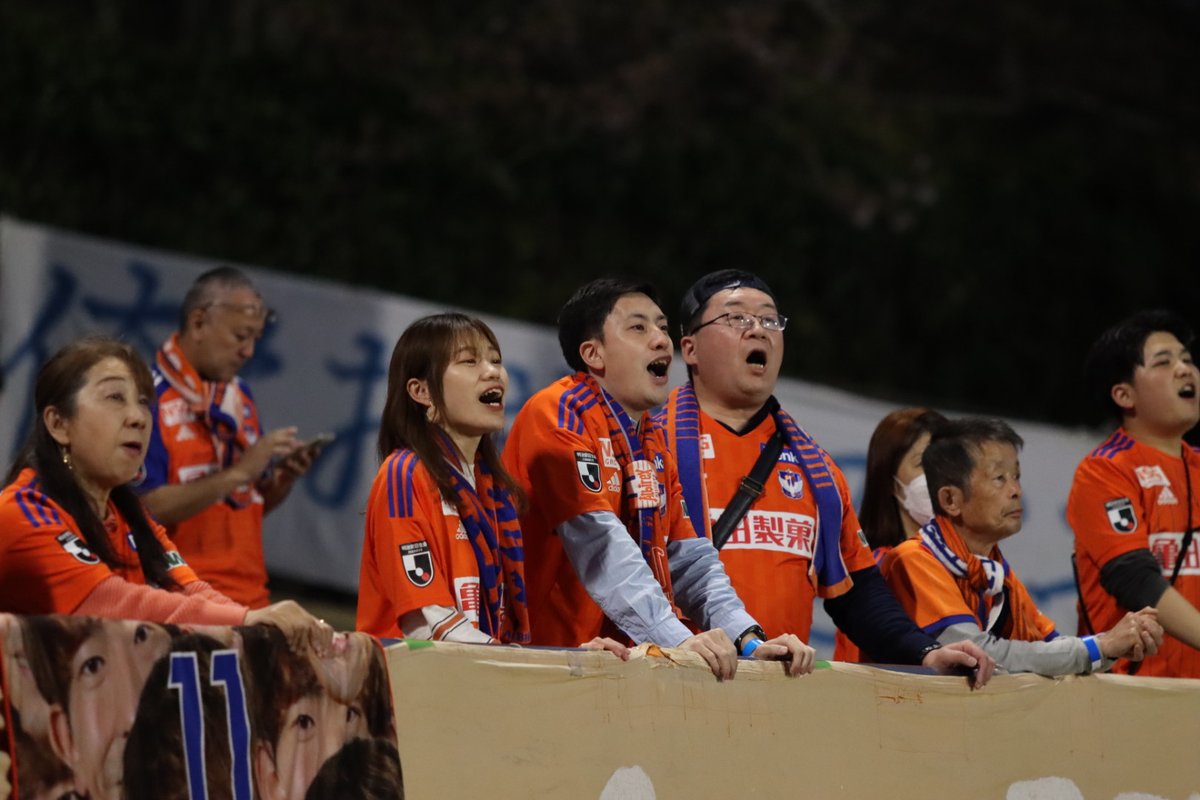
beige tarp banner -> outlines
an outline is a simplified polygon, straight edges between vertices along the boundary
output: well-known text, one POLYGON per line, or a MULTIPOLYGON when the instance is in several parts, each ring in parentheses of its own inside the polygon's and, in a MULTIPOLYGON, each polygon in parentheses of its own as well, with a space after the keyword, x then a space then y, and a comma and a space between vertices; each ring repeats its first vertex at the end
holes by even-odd
POLYGON ((965 679, 911 674, 838 663, 796 680, 785 677, 779 664, 742 662, 736 680, 719 683, 693 654, 670 650, 667 657, 639 653, 626 664, 607 653, 423 644, 412 649, 402 643, 387 649, 407 797, 568 798, 860 798, 1171 799, 1200 798, 1200 681, 1099 675, 1050 679, 1026 675, 997 677, 982 691, 968 691, 965 679))

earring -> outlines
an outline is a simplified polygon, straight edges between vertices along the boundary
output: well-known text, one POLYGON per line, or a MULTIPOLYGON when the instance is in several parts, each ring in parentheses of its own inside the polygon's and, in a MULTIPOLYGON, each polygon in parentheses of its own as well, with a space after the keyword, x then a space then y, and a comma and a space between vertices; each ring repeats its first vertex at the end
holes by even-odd
POLYGON ((63 464, 67 467, 68 471, 72 469, 72 466, 70 458, 69 450, 64 447, 62 450, 62 458, 63 464))

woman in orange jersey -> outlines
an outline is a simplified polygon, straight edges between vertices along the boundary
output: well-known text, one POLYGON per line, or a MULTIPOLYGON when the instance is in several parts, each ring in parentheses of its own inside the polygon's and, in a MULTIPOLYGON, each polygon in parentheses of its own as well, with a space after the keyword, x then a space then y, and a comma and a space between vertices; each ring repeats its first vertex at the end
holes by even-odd
MULTIPOLYGON (((920 528, 933 517, 932 503, 921 464, 921 459, 935 427, 947 421, 941 413, 924 407, 910 407, 891 412, 880 421, 871 437, 867 453, 865 486, 858 517, 878 565, 887 551, 901 542, 916 535, 920 528)), ((861 652, 846 635, 837 631, 834 660, 856 662, 861 660, 861 652)))
POLYGON ((530 631, 525 586, 524 553, 518 514, 526 497, 500 462, 493 436, 504 428, 508 378, 495 334, 482 321, 459 313, 443 313, 416 320, 399 338, 390 361, 387 395, 377 444, 382 462, 368 500, 356 628, 379 636, 478 643, 529 643, 530 631))
POLYGON ((0 496, 0 610, 23 614, 73 614, 185 624, 249 624, 268 621, 277 624, 293 639, 326 647, 333 631, 289 600, 253 612, 218 593, 192 571, 176 551, 160 526, 149 517, 129 484, 141 469, 150 434, 149 399, 154 395, 149 368, 130 346, 109 337, 89 337, 65 346, 40 369, 34 389, 35 419, 27 442, 11 468, 0 496))
POLYGON ((395 346, 390 363, 387 395, 377 443, 382 464, 368 502, 357 614, 357 629, 381 636, 483 643, 528 643, 529 629, 524 582, 523 546, 516 514, 525 498, 501 464, 492 437, 504 427, 507 378, 496 337, 484 323, 456 312, 420 318, 406 329, 395 346))

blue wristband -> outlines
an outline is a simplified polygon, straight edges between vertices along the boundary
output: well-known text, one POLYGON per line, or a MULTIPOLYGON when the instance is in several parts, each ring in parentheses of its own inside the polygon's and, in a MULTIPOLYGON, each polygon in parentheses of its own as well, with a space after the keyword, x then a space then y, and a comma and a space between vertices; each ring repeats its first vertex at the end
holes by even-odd
POLYGON ((757 648, 764 643, 762 639, 754 638, 746 642, 743 646, 741 656, 747 658, 751 657, 757 648))
POLYGON ((1102 655, 1095 636, 1084 636, 1082 640, 1087 650, 1090 661, 1096 664, 1102 661, 1102 655))

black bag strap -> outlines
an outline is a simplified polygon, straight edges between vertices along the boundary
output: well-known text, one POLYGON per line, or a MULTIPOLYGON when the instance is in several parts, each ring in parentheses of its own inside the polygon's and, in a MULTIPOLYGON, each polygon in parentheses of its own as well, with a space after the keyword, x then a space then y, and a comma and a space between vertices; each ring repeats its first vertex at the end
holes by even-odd
POLYGON ((1182 446, 1181 452, 1184 468, 1186 487, 1187 517, 1186 528, 1170 580, 1170 585, 1174 586, 1180 573, 1182 565, 1191 546, 1196 530, 1193 526, 1193 521, 1192 517, 1193 505, 1191 474, 1187 460, 1186 445, 1182 446))
POLYGON ((765 482, 773 469, 783 446, 784 436, 782 431, 776 430, 775 434, 770 438, 747 476, 742 479, 737 490, 712 528, 712 542, 718 550, 722 548, 734 530, 748 511, 753 502, 762 494, 765 482))

